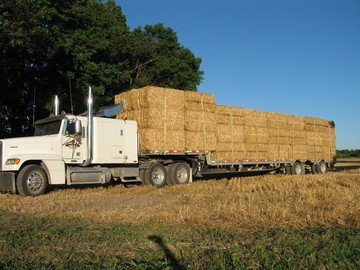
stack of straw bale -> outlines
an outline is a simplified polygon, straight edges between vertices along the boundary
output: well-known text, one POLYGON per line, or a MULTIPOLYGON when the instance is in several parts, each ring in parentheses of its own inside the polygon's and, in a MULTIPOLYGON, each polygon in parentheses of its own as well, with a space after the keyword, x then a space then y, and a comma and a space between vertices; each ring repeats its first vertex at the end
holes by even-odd
POLYGON ((117 117, 123 119, 136 120, 138 124, 140 138, 141 142, 140 146, 142 151, 146 152, 159 151, 216 151, 216 127, 214 126, 216 105, 213 95, 191 91, 184 91, 173 89, 154 87, 145 87, 140 89, 134 89, 115 96, 115 104, 125 100, 125 107, 117 117))
POLYGON ((217 105, 213 95, 192 91, 185 91, 155 87, 145 87, 140 89, 136 89, 116 95, 115 104, 125 99, 125 108, 117 117, 123 119, 137 120, 138 124, 141 143, 141 150, 145 152, 154 151, 212 151, 214 160, 233 162, 241 161, 290 160, 328 160, 333 158, 335 154, 335 128, 332 121, 309 117, 297 116, 229 106, 217 105))

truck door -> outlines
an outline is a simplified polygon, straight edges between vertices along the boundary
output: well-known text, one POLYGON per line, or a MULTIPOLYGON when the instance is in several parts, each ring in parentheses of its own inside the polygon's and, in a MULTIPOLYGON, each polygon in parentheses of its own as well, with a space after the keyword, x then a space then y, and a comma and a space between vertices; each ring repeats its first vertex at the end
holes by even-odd
POLYGON ((62 136, 62 156, 65 162, 68 163, 79 163, 83 162, 84 151, 85 151, 86 146, 86 142, 83 137, 83 132, 76 132, 75 125, 75 121, 72 121, 68 120, 66 124, 66 128, 64 133, 62 136))

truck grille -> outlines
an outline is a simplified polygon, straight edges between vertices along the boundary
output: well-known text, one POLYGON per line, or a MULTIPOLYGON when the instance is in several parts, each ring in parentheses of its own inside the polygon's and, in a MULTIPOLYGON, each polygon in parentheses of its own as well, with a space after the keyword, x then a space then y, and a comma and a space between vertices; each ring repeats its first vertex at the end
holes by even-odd
POLYGON ((2 163, 3 149, 3 144, 1 140, 0 143, 0 171, 2 171, 2 163))

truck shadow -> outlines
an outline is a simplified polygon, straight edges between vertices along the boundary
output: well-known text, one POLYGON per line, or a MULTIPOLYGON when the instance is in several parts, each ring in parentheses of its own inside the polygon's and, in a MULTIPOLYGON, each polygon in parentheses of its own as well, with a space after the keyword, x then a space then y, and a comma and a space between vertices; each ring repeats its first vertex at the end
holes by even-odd
POLYGON ((173 269, 178 270, 185 269, 185 267, 181 265, 179 261, 177 260, 175 256, 170 249, 166 246, 161 237, 160 237, 156 235, 151 235, 147 238, 156 244, 161 248, 165 255, 167 260, 170 264, 172 268, 173 269))

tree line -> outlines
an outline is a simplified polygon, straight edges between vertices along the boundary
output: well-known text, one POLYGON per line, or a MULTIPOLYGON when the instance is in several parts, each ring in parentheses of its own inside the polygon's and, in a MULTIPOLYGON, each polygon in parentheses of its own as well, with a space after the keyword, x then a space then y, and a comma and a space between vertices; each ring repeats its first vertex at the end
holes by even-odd
POLYGON ((78 113, 85 109, 85 98, 88 85, 92 85, 96 106, 112 104, 114 95, 126 90, 147 85, 152 85, 190 90, 195 90, 201 81, 203 73, 200 69, 201 59, 195 56, 190 50, 179 43, 176 31, 160 23, 155 25, 148 25, 131 30, 126 22, 126 18, 121 9, 114 1, 85 0, 54 1, 50 0, 1 0, 0 5, 0 138, 31 134, 33 130, 33 118, 39 119, 48 116, 51 109, 51 97, 56 93, 62 102, 61 109, 78 113), (71 108, 70 94, 72 96, 73 106, 71 108))
POLYGON ((336 153, 338 158, 355 157, 360 157, 360 149, 343 149, 341 150, 336 150, 336 153))

